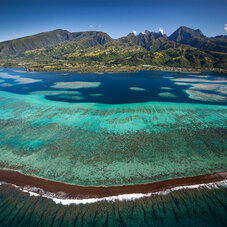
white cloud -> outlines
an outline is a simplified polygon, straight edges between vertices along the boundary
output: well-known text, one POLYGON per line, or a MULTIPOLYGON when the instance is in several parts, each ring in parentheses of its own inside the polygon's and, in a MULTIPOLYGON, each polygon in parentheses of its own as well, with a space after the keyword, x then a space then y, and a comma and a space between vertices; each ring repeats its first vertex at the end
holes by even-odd
POLYGON ((92 24, 88 26, 90 27, 91 28, 97 27, 96 26, 92 24))
POLYGON ((163 35, 164 35, 164 30, 161 28, 159 28, 160 33, 163 35))
POLYGON ((134 29, 132 32, 135 36, 137 33, 134 29))
POLYGON ((225 24, 224 28, 227 33, 227 24, 225 24))

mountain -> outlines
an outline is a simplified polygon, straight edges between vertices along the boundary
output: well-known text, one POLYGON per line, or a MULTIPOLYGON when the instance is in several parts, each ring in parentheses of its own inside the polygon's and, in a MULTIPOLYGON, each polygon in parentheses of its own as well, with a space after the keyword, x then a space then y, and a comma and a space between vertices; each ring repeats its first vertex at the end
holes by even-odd
POLYGON ((72 33, 73 37, 73 41, 77 43, 77 45, 82 47, 83 48, 87 48, 93 46, 106 44, 104 43, 111 41, 112 39, 109 35, 103 32, 92 31, 88 31, 86 32, 78 32, 72 33))
POLYGON ((137 36, 136 36, 132 33, 131 33, 126 36, 119 39, 118 41, 123 43, 126 42, 130 42, 135 45, 138 45, 146 49, 147 50, 154 52, 160 50, 160 48, 164 43, 168 42, 168 39, 166 35, 163 35, 160 33, 151 32, 147 30, 145 32, 141 33, 137 36))
POLYGON ((121 69, 126 71, 132 68, 135 70, 139 69, 145 65, 157 67, 164 67, 162 66, 185 68, 194 68, 198 69, 205 68, 219 68, 226 69, 227 55, 227 36, 205 37, 199 29, 195 30, 185 27, 181 27, 169 37, 160 33, 146 31, 136 35, 132 33, 118 39, 112 39, 107 33, 95 31, 75 32, 72 33, 61 29, 0 43, 0 65, 5 66, 23 64, 29 69, 38 70, 93 71, 116 71, 121 69))
POLYGON ((196 38, 200 38, 205 37, 202 32, 198 29, 195 30, 184 26, 181 26, 180 28, 176 30, 173 34, 169 36, 169 40, 170 40, 181 43, 187 43, 191 40, 196 38))
POLYGON ((59 43, 63 41, 72 39, 72 34, 69 32, 65 30, 58 29, 53 31, 40 33, 35 35, 8 41, 0 43, 0 55, 18 55, 23 52, 27 50, 31 50, 41 48, 47 47, 49 45, 54 45, 59 43))
POLYGON ((86 47, 88 47, 100 44, 102 45, 106 42, 111 40, 110 36, 103 32, 98 32, 94 31, 88 32, 79 32, 71 33, 65 30, 58 29, 53 31, 41 33, 35 35, 17 39, 4 42, 0 42, 0 56, 6 56, 11 55, 18 56, 25 52, 25 51, 38 49, 43 48, 47 48, 45 47, 56 45, 63 42, 68 41, 74 41, 78 42, 78 45, 86 47))
POLYGON ((182 26, 169 36, 168 39, 182 44, 187 44, 200 49, 208 51, 227 52, 227 36, 208 37, 204 36, 202 32, 198 29, 195 30, 187 27, 182 26))

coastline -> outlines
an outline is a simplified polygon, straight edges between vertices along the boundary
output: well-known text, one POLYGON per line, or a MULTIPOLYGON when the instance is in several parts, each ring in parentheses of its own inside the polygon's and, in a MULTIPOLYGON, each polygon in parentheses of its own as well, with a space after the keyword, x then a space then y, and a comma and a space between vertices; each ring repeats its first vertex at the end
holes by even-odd
POLYGON ((190 177, 173 179, 169 179, 164 181, 156 182, 145 184, 125 185, 119 186, 107 186, 109 187, 101 186, 81 186, 63 183, 64 182, 59 182, 22 174, 18 172, 9 170, 0 170, 0 182, 4 182, 8 184, 16 185, 18 187, 28 189, 27 192, 32 192, 36 194, 41 195, 45 192, 56 195, 58 197, 66 199, 83 199, 100 198, 123 195, 132 194, 140 194, 157 193, 163 191, 170 190, 174 188, 181 187, 188 187, 200 184, 207 184, 227 180, 227 172, 215 173, 190 177))
POLYGON ((0 63, 0 67, 9 68, 19 68, 32 72, 65 72, 67 73, 72 72, 82 74, 93 74, 91 73, 98 74, 102 74, 107 73, 105 74, 124 73, 136 72, 147 71, 161 71, 165 72, 186 73, 191 73, 195 74, 199 73, 214 72, 220 73, 227 74, 227 70, 226 69, 218 68, 211 68, 213 69, 207 68, 198 69, 190 68, 171 67, 165 66, 152 66, 148 67, 140 66, 131 67, 127 68, 128 67, 117 68, 113 70, 113 68, 107 68, 104 70, 101 68, 93 68, 89 70, 84 69, 84 70, 71 69, 67 68, 58 69, 58 68, 54 69, 50 69, 28 66, 26 65, 28 64, 19 64, 5 65, 0 63))

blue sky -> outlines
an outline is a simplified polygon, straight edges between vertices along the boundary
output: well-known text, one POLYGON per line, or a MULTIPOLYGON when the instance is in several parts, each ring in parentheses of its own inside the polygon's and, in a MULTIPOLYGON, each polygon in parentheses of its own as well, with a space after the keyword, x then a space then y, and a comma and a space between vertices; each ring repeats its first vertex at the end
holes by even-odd
POLYGON ((21 37, 60 28, 74 32, 78 31, 97 30, 107 32, 111 37, 116 38, 123 36, 134 30, 138 33, 147 29, 151 31, 158 31, 161 27, 168 36, 182 25, 194 28, 200 28, 206 36, 214 36, 223 34, 227 35, 227 31, 224 28, 227 23, 227 0, 135 0, 46 0, 0 0, 0 41, 21 37))

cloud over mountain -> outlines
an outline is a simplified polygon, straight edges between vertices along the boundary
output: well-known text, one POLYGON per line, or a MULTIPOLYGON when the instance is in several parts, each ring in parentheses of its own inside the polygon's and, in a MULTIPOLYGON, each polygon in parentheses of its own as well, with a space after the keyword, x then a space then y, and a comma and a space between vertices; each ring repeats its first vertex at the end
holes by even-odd
POLYGON ((137 34, 136 30, 133 30, 132 32, 135 36, 137 34))
POLYGON ((160 33, 163 35, 164 35, 164 30, 161 28, 159 28, 160 33))

